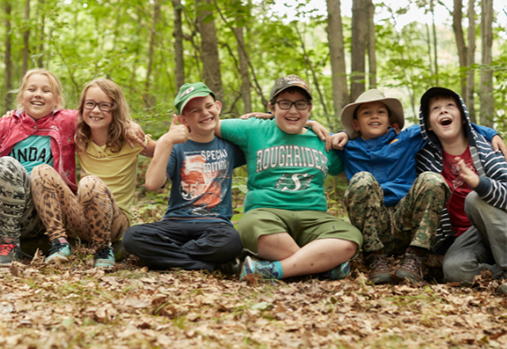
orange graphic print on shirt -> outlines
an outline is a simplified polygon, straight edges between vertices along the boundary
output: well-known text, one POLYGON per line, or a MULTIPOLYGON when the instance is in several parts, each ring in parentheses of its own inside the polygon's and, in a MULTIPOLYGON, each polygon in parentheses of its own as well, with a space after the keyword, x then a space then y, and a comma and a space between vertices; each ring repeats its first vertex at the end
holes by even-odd
POLYGON ((222 151, 202 152, 185 152, 185 159, 180 173, 181 179, 180 194, 186 200, 195 200, 193 205, 202 207, 207 209, 211 209, 221 203, 224 192, 223 185, 227 177, 227 155, 223 149, 222 151))

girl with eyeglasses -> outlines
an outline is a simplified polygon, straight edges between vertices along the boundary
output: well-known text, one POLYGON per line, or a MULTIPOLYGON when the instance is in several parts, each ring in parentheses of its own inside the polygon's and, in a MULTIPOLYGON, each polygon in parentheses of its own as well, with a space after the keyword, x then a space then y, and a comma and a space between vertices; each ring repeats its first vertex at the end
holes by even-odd
POLYGON ((121 238, 124 232, 128 228, 133 217, 131 206, 137 180, 137 158, 139 154, 152 157, 156 142, 146 137, 144 147, 139 144, 131 145, 127 142, 127 132, 132 121, 129 108, 121 88, 112 81, 105 79, 98 79, 89 83, 83 91, 79 102, 77 126, 75 137, 75 147, 81 167, 81 177, 76 195, 65 186, 61 178, 51 166, 39 166, 37 178, 32 178, 33 184, 35 205, 53 243, 46 263, 58 260, 65 261, 72 252, 66 238, 76 236, 91 243, 95 250, 94 267, 111 268, 116 264, 111 244, 121 238))

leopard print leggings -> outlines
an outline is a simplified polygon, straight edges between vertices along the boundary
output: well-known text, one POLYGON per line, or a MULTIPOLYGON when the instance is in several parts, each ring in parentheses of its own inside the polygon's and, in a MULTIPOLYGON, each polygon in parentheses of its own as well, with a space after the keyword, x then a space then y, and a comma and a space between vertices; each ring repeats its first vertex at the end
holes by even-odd
POLYGON ((96 176, 86 176, 80 180, 77 196, 72 192, 53 168, 47 165, 39 165, 32 171, 31 180, 32 196, 38 213, 47 231, 50 241, 57 238, 76 237, 91 242, 93 247, 98 248, 105 246, 120 239, 125 231, 130 225, 126 215, 119 209, 111 192, 101 179, 96 176))

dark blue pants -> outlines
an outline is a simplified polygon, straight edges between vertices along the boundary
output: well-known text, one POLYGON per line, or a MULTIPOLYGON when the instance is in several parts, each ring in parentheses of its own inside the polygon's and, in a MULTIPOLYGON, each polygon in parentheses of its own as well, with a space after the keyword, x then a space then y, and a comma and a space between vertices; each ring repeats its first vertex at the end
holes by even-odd
POLYGON ((212 272, 222 263, 232 260, 241 253, 242 245, 238 232, 229 223, 200 223, 184 222, 176 220, 163 220, 158 222, 133 226, 126 230, 123 237, 123 244, 126 251, 138 257, 152 269, 163 270, 173 267, 178 267, 187 270, 207 270, 212 272))

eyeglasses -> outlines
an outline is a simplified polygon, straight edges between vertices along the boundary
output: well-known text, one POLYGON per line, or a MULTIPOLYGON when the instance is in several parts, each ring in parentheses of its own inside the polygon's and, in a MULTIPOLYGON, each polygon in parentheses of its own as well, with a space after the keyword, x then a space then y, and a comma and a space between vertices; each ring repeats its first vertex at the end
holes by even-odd
POLYGON ((98 102, 98 103, 92 100, 86 100, 84 103, 84 109, 91 110, 93 110, 98 104, 98 106, 101 111, 108 112, 112 110, 114 106, 114 104, 113 103, 103 102, 98 102))
POLYGON ((274 103, 279 105, 280 109, 284 110, 288 110, 292 108, 293 105, 295 105, 296 109, 299 110, 304 110, 308 108, 308 107, 311 103, 307 101, 299 101, 293 102, 286 100, 281 100, 274 103))

